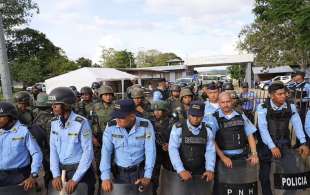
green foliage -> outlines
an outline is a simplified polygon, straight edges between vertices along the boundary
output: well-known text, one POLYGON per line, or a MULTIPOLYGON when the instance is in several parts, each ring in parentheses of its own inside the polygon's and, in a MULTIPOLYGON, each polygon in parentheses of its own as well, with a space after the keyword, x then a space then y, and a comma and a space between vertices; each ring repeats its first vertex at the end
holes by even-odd
POLYGON ((245 78, 246 67, 243 65, 233 65, 228 67, 227 66, 227 70, 230 75, 232 79, 240 80, 244 80, 242 79, 245 78))
POLYGON ((76 65, 77 63, 78 67, 82 68, 85 67, 91 67, 92 65, 92 60, 91 60, 87 58, 81 57, 77 60, 76 61, 76 65))
POLYGON ((101 59, 102 66, 110 68, 132 68, 136 67, 136 65, 134 61, 133 53, 130 52, 126 50, 117 51, 112 48, 108 48, 110 49, 103 49, 102 56, 102 61, 101 59))
POLYGON ((147 51, 142 51, 138 52, 136 59, 137 66, 140 67, 144 67, 159 66, 163 66, 167 65, 167 61, 169 60, 176 59, 182 59, 173 53, 163 53, 159 51, 155 50, 149 50, 147 51))
POLYGON ((33 15, 35 13, 39 13, 39 9, 37 4, 32 1, 34 0, 0 0, 0 12, 2 15, 3 19, 3 23, 5 31, 10 34, 12 31, 13 27, 21 25, 27 23, 33 15))
POLYGON ((310 0, 256 0, 255 6, 253 10, 255 17, 255 21, 251 24, 246 26, 241 30, 240 35, 241 40, 239 44, 240 49, 256 54, 256 63, 261 65, 270 66, 290 65, 297 64, 304 68, 306 66, 310 63, 310 0))
POLYGON ((57 47, 42 33, 33 29, 25 28, 14 32, 7 41, 8 55, 9 63, 14 80, 23 82, 28 85, 30 85, 43 80, 52 76, 55 76, 78 68, 78 65, 68 60, 64 53, 61 49, 57 47))

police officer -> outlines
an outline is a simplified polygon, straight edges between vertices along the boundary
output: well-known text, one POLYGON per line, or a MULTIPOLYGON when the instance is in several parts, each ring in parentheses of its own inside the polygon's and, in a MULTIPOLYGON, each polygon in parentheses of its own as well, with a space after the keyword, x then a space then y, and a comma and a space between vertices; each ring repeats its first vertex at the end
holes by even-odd
POLYGON ((131 93, 131 97, 132 97, 136 107, 137 115, 137 116, 142 117, 148 119, 150 119, 152 116, 152 111, 150 102, 147 100, 145 98, 144 90, 141 88, 134 88, 131 93))
POLYGON ((166 79, 164 78, 160 78, 159 81, 157 89, 156 88, 153 92, 153 101, 163 100, 167 100, 169 97, 169 92, 167 88, 167 86, 166 79))
POLYGON ((204 110, 205 118, 210 117, 219 107, 218 101, 219 93, 219 89, 217 85, 213 82, 207 85, 207 88, 206 93, 208 97, 208 99, 209 100, 205 101, 205 112, 204 110))
POLYGON ((249 155, 250 162, 254 165, 257 164, 258 160, 256 148, 256 142, 253 135, 257 130, 256 128, 250 121, 243 113, 239 113, 233 109, 233 104, 231 94, 227 92, 222 92, 219 96, 219 101, 220 109, 214 112, 213 117, 211 117, 208 123, 211 127, 214 135, 215 135, 216 147, 216 151, 219 158, 224 163, 226 167, 232 168, 232 159, 247 159, 249 155), (250 153, 248 150, 248 145, 250 148, 250 153))
POLYGON ((254 113, 253 113, 255 109, 255 102, 256 96, 255 92, 251 91, 249 91, 249 86, 247 82, 243 82, 241 85, 242 87, 242 91, 240 94, 240 100, 242 103, 242 109, 244 113, 253 124, 254 122, 254 113))
POLYGON ((174 119, 169 117, 169 106, 167 102, 165 101, 160 100, 153 103, 154 110, 153 108, 154 117, 152 119, 153 124, 154 124, 156 139, 156 161, 153 173, 152 181, 153 185, 153 194, 155 195, 157 194, 157 190, 159 183, 160 168, 162 166, 168 170, 173 170, 169 157, 168 150, 168 146, 170 135, 171 130, 174 123, 174 119))
POLYGON ((188 119, 182 122, 178 122, 172 127, 168 148, 170 159, 175 170, 183 181, 187 181, 191 180, 193 175, 200 175, 208 181, 212 181, 214 177, 215 157, 216 159, 214 140, 212 133, 208 126, 203 122, 202 122, 204 114, 204 103, 200 101, 193 101, 190 105, 188 115, 188 119))
POLYGON ((93 108, 94 104, 92 99, 93 95, 93 92, 91 88, 87 86, 83 87, 82 87, 80 91, 81 96, 81 100, 78 104, 78 109, 77 114, 81 115, 87 118, 88 119, 90 119, 91 112, 93 108))
POLYGON ((173 111, 173 112, 176 116, 176 117, 179 121, 183 121, 187 119, 187 113, 189 109, 191 103, 193 99, 193 95, 192 91, 188 88, 182 88, 180 94, 180 98, 181 106, 176 108, 173 111))
POLYGON ((168 103, 170 108, 170 112, 172 112, 176 108, 181 106, 180 99, 180 95, 181 87, 177 85, 173 85, 172 87, 171 85, 170 92, 171 90, 171 95, 167 100, 168 103))
POLYGON ((40 149, 37 143, 28 130, 27 127, 20 123, 17 117, 17 111, 13 104, 6 102, 0 102, 0 156, 1 154, 0 163, 0 187, 14 185, 22 185, 26 191, 31 189, 35 187, 36 182, 42 163, 42 154, 40 149))
POLYGON ((155 164, 156 152, 154 129, 150 121, 136 116, 135 113, 135 105, 133 100, 120 100, 115 103, 112 117, 116 119, 109 122, 104 133, 102 143, 102 153, 100 166, 102 183, 102 188, 104 192, 109 192, 113 191, 111 173, 113 173, 115 183, 140 185, 145 187, 149 186, 151 180, 153 169, 155 164), (111 166, 112 162, 114 164, 113 169, 111 166))
POLYGON ((33 119, 33 115, 31 105, 32 107, 32 97, 30 93, 26 91, 21 91, 16 93, 14 98, 16 105, 18 113, 18 118, 21 123, 27 125, 25 126, 30 127, 32 123, 33 119))
POLYGON ((268 99, 263 103, 259 105, 257 109, 259 134, 258 139, 258 152, 260 159, 260 163, 259 176, 263 192, 264 195, 272 195, 270 184, 269 173, 270 175, 271 159, 272 157, 276 159, 281 158, 281 150, 291 147, 291 134, 289 128, 289 123, 291 123, 295 132, 296 136, 301 144, 299 147, 299 151, 301 155, 308 155, 309 149, 305 144, 306 140, 301 121, 299 116, 295 105, 287 101, 287 98, 284 84, 281 82, 274 82, 269 86, 268 91, 270 95, 270 99, 268 99))
POLYGON ((74 192, 79 184, 80 183, 86 183, 88 187, 88 194, 93 194, 95 181, 93 172, 91 166, 92 161, 94 156, 93 152, 92 137, 92 133, 87 119, 77 114, 72 111, 72 106, 75 102, 75 94, 70 88, 64 87, 59 87, 52 90, 49 95, 49 99, 52 103, 53 112, 56 116, 51 123, 50 148, 50 167, 53 177, 52 185, 57 191, 61 191, 63 187, 65 188, 66 193, 70 194, 74 192), (62 171, 66 171, 66 186, 63 185, 61 178, 62 171))

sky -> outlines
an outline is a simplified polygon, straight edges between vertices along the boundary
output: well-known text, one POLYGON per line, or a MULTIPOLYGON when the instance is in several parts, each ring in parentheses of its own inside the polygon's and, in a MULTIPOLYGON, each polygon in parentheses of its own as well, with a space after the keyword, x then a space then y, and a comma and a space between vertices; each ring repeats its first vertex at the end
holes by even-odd
POLYGON ((55 0, 51 1, 43 0, 33 0, 39 5, 40 13, 32 18, 29 26, 46 34, 49 39, 57 46, 62 48, 70 59, 75 60, 80 57, 86 57, 91 59, 95 62, 99 62, 101 53, 103 47, 108 48, 114 48, 118 50, 126 49, 133 52, 155 49, 165 52, 173 52, 184 59, 195 57, 219 55, 228 55, 241 53, 236 48, 236 44, 238 40, 238 34, 243 26, 251 23, 254 17, 252 13, 252 9, 254 0, 55 0))

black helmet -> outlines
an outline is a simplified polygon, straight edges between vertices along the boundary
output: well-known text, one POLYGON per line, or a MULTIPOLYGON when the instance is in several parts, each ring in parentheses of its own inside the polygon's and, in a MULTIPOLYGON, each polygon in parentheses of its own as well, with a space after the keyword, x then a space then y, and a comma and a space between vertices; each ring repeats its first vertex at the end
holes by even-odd
POLYGON ((78 91, 77 90, 76 86, 69 86, 70 89, 74 91, 78 91))
POLYGON ((71 105, 75 103, 76 101, 76 96, 74 92, 70 88, 66 87, 58 87, 54 89, 49 93, 48 100, 52 103, 57 103, 71 105))
POLYGON ((26 103, 31 104, 32 98, 31 94, 29 92, 25 91, 19 91, 21 92, 17 92, 15 95, 14 99, 16 103, 26 103))
POLYGON ((17 111, 16 107, 11 103, 7 102, 0 102, 0 116, 9 116, 15 119, 17 119, 18 114, 17 111))
POLYGON ((99 89, 101 85, 100 84, 99 82, 93 82, 91 86, 92 89, 99 89))
POLYGON ((80 91, 80 94, 86 94, 93 95, 93 92, 91 88, 87 86, 83 87, 82 87, 80 91))
POLYGON ((230 90, 234 90, 234 87, 232 83, 230 82, 226 82, 228 83, 224 83, 223 87, 223 91, 230 90))

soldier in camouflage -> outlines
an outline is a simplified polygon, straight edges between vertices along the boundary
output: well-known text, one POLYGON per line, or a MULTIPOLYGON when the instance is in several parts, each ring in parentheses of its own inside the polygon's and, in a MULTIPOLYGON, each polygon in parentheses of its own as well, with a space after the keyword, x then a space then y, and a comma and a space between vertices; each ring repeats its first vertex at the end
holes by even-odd
POLYGON ((153 114, 152 111, 151 107, 151 103, 147 100, 145 98, 144 90, 141 88, 134 88, 131 93, 131 97, 132 97, 135 104, 137 113, 135 114, 139 117, 145 118, 147 119, 151 119, 153 114))
POLYGON ((155 132, 156 140, 156 161, 155 166, 153 172, 152 180, 153 186, 153 195, 156 195, 159 184, 159 181, 160 169, 163 164, 163 167, 169 170, 173 170, 173 168, 170 161, 168 151, 168 146, 170 135, 171 130, 173 125, 175 121, 174 119, 169 117, 169 104, 165 101, 160 100, 154 102, 153 107, 154 112, 153 113, 154 115, 151 121, 153 123, 155 132))
POLYGON ((173 85, 170 90, 171 90, 171 95, 167 100, 168 103, 170 108, 170 112, 171 112, 176 109, 176 108, 181 106, 180 97, 180 95, 181 87, 177 85, 173 85))
POLYGON ((181 122, 187 119, 187 113, 189 109, 190 104, 192 101, 194 96, 192 92, 189 88, 183 88, 180 93, 180 98, 181 106, 180 106, 173 110, 173 114, 177 119, 177 120, 181 122))
POLYGON ((80 91, 81 96, 81 100, 78 104, 78 107, 77 114, 81 115, 90 120, 90 115, 92 111, 94 104, 93 99, 92 101, 93 96, 93 92, 91 88, 86 86, 84 87, 82 87, 80 91))
POLYGON ((16 105, 18 113, 18 118, 22 124, 27 125, 25 126, 30 127, 32 123, 33 119, 32 107, 33 99, 30 93, 26 91, 21 91, 16 93, 14 98, 16 105))

